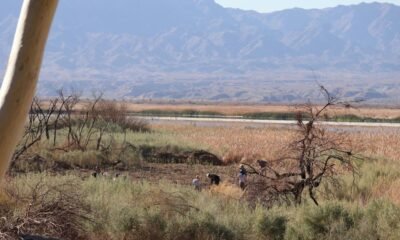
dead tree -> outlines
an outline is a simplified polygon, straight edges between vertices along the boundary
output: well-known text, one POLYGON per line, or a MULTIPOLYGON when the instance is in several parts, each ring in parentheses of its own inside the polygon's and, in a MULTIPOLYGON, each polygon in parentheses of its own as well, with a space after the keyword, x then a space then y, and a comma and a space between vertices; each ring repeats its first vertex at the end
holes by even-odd
POLYGON ((334 96, 324 87, 320 85, 320 89, 326 101, 322 106, 315 105, 308 103, 302 106, 298 107, 297 120, 297 131, 296 138, 282 151, 285 155, 280 158, 273 161, 266 166, 266 171, 260 172, 255 168, 249 165, 251 170, 250 173, 258 173, 258 177, 255 192, 260 192, 265 191, 267 199, 285 198, 287 200, 290 195, 295 204, 301 204, 305 189, 314 203, 318 205, 316 194, 316 190, 321 184, 323 180, 330 181, 334 181, 340 173, 345 171, 356 172, 356 169, 353 163, 358 156, 353 153, 348 138, 344 132, 338 132, 327 131, 321 123, 323 116, 330 107, 340 105, 346 107, 350 107, 352 102, 345 102, 334 96))
POLYGON ((74 110, 77 104, 79 103, 80 99, 80 95, 78 94, 72 94, 68 96, 64 96, 61 91, 60 94, 61 100, 63 104, 64 112, 62 117, 63 125, 67 127, 68 129, 67 139, 68 141, 68 147, 72 146, 72 142, 73 128, 75 123, 73 113, 74 115, 74 110))
MULTIPOLYGON (((93 94, 94 98, 94 100, 89 102, 86 108, 84 111, 83 117, 83 121, 78 121, 82 124, 78 127, 79 132, 77 140, 79 140, 79 145, 82 149, 86 149, 89 144, 92 140, 93 135, 97 133, 99 129, 94 126, 98 122, 99 118, 99 116, 95 113, 98 111, 96 111, 98 103, 102 100, 103 94, 101 93, 98 95, 93 94), (86 133, 83 132, 86 131, 86 133)), ((99 134, 102 136, 102 133, 99 134)), ((101 143, 101 139, 100 137, 100 141, 101 143)))
POLYGON ((56 108, 57 100, 51 101, 47 104, 40 100, 39 98, 35 97, 31 105, 27 124, 25 125, 25 129, 24 134, 13 156, 12 161, 13 163, 24 154, 27 150, 40 141, 44 133, 46 137, 49 141, 50 135, 50 127, 52 119, 51 118, 56 108), (47 105, 45 109, 43 105, 47 105))
POLYGON ((50 138, 50 122, 53 115, 56 110, 58 102, 58 98, 53 99, 48 102, 42 101, 37 97, 36 96, 33 100, 30 114, 34 114, 38 116, 36 117, 41 120, 40 123, 42 123, 42 127, 44 128, 46 139, 49 140, 50 138))
POLYGON ((95 125, 98 120, 98 115, 96 112, 97 105, 102 98, 102 94, 94 97, 94 100, 86 102, 86 105, 81 105, 83 104, 78 94, 73 94, 65 97, 61 93, 61 99, 64 113, 61 115, 62 125, 68 129, 67 139, 68 143, 65 149, 78 149, 82 151, 86 151, 87 147, 92 140, 93 136, 97 131, 95 125), (77 107, 78 104, 81 104, 80 108, 77 107))
POLYGON ((43 120, 35 107, 35 100, 36 102, 35 98, 34 101, 31 105, 30 109, 30 113, 28 118, 28 122, 25 127, 24 135, 23 135, 22 139, 18 145, 16 150, 13 155, 12 160, 12 167, 15 162, 15 161, 19 159, 21 155, 27 151, 28 149, 41 140, 44 128, 43 127, 43 120))
POLYGON ((71 101, 73 103, 72 106, 68 107, 68 109, 74 108, 72 107, 76 105, 76 104, 79 98, 78 94, 74 94, 67 96, 65 96, 65 95, 62 89, 58 91, 58 97, 54 100, 52 101, 56 102, 56 109, 54 114, 53 129, 54 129, 53 134, 53 147, 57 146, 56 145, 57 135, 57 131, 59 127, 59 122, 60 118, 64 115, 66 111, 64 111, 66 105, 71 105, 71 101))

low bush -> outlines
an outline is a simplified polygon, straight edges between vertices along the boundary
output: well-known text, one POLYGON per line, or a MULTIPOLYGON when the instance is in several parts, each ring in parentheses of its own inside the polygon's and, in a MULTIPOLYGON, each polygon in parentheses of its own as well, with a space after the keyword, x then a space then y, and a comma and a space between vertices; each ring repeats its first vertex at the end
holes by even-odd
POLYGON ((359 220, 358 225, 354 232, 354 237, 358 237, 360 239, 372 240, 375 239, 400 239, 400 207, 386 200, 377 200, 369 203, 362 212, 359 220))
POLYGON ((268 240, 284 240, 285 238, 286 229, 288 220, 287 218, 283 216, 265 215, 259 221, 257 226, 259 231, 263 238, 264 238, 268 240))
POLYGON ((304 220, 304 224, 310 237, 313 239, 321 239, 327 236, 346 236, 350 229, 354 227, 355 222, 348 210, 346 210, 343 206, 336 204, 329 204, 319 208, 315 208, 305 213, 304 220))
POLYGON ((225 240, 232 240, 237 239, 233 231, 227 227, 223 225, 216 222, 211 218, 209 219, 204 219, 199 222, 195 222, 190 224, 182 229, 182 231, 177 234, 176 239, 180 239, 183 240, 187 239, 200 240, 207 239, 214 240, 212 239, 225 240))

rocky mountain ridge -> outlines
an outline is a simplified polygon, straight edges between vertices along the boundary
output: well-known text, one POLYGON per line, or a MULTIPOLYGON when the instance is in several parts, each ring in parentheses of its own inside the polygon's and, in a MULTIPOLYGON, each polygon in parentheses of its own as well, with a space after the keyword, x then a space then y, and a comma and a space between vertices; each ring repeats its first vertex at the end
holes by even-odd
MULTIPOLYGON (((94 90, 102 91, 110 98, 140 98, 209 100, 216 101, 294 102, 315 98, 316 82, 326 85, 335 92, 347 97, 367 99, 372 102, 395 102, 399 100, 400 86, 400 7, 392 4, 374 3, 345 6, 316 10, 292 9, 266 14, 256 12, 225 8, 210 0, 118 0, 111 3, 105 0, 70 0, 61 1, 49 41, 39 87, 39 94, 46 96, 53 95, 58 88, 79 90, 89 94, 94 90)), ((0 64, 5 67, 21 1, 5 0, 0 11, 0 64)))

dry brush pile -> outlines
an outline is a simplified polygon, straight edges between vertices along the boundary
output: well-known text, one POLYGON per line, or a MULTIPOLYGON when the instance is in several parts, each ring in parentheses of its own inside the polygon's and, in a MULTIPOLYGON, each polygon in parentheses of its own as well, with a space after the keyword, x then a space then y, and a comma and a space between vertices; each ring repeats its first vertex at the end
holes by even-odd
POLYGON ((21 182, 10 180, 6 183, 6 187, 2 191, 0 203, 1 220, 0 223, 0 239, 15 239, 33 234, 36 235, 53 237, 63 239, 85 239, 85 229, 84 224, 91 222, 90 207, 84 200, 85 195, 82 192, 78 182, 71 179, 61 182, 55 179, 51 182, 44 176, 32 181, 26 178, 21 182))

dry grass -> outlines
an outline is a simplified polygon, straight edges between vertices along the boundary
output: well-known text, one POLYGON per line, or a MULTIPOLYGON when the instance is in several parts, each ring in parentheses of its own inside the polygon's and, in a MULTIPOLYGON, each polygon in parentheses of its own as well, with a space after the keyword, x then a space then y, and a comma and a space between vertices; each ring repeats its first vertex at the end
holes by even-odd
POLYGON ((205 127, 170 125, 168 126, 156 126, 155 128, 165 131, 170 131, 175 133, 177 138, 182 138, 186 142, 190 142, 198 146, 209 150, 219 155, 227 162, 238 162, 234 159, 238 159, 241 161, 249 161, 256 160, 258 158, 273 159, 279 156, 281 147, 289 143, 294 135, 293 131, 289 129, 277 128, 248 128, 239 126, 225 127, 205 127))
POLYGON ((396 161, 400 160, 400 148, 397 146, 400 146, 400 129, 396 128, 391 129, 389 128, 373 128, 355 131, 350 133, 350 137, 354 145, 355 149, 361 152, 370 157, 382 158, 396 161))
MULTIPOLYGON (((248 162, 261 158, 269 160, 278 158, 282 155, 281 148, 292 141, 296 133, 293 129, 283 126, 259 128, 251 128, 240 125, 234 125, 227 127, 208 127, 188 125, 158 125, 153 128, 160 131, 173 133, 176 138, 181 140, 211 151, 219 155, 226 161, 237 162, 237 160, 248 162)), ((400 160, 400 129, 382 128, 351 128, 347 127, 339 129, 339 131, 344 131, 349 133, 349 139, 354 150, 369 157, 376 157, 394 160, 400 160)))
MULTIPOLYGON (((282 148, 293 140, 296 133, 292 128, 280 127, 249 128, 242 125, 231 125, 228 127, 211 127, 187 125, 159 125, 154 127, 156 131, 160 131, 165 133, 172 132, 175 139, 184 142, 189 143, 198 147, 207 149, 219 155, 226 161, 237 162, 237 160, 251 162, 259 158, 270 160, 276 159, 282 156, 282 148)), ((394 170, 400 168, 400 129, 390 128, 358 128, 344 127, 339 129, 332 129, 331 134, 343 131, 348 133, 349 143, 354 151, 366 157, 365 161, 362 164, 360 171, 361 186, 356 196, 350 196, 350 198, 360 198, 362 202, 368 202, 375 199, 385 198, 396 204, 400 204, 400 195, 397 190, 400 186, 400 175, 394 170)), ((203 174, 208 170, 221 174, 224 180, 228 180, 229 185, 224 185, 216 190, 234 198, 238 196, 230 193, 230 184, 236 184, 237 164, 227 167, 215 167, 211 170, 207 166, 198 173, 203 174)), ((353 182, 349 177, 349 185, 353 182)), ((194 174, 197 172, 188 171, 194 174)))
POLYGON ((233 199, 240 200, 243 194, 243 192, 237 185, 227 182, 223 182, 223 183, 217 186, 212 186, 209 191, 210 191, 210 194, 218 194, 229 199, 233 199))

